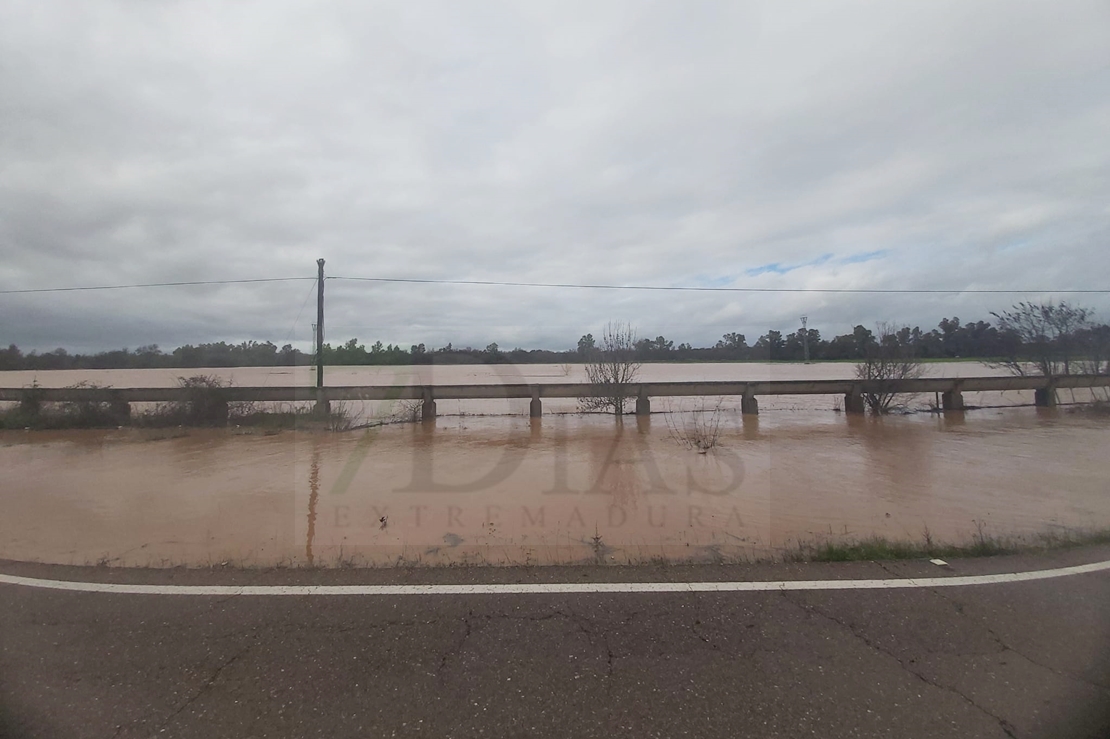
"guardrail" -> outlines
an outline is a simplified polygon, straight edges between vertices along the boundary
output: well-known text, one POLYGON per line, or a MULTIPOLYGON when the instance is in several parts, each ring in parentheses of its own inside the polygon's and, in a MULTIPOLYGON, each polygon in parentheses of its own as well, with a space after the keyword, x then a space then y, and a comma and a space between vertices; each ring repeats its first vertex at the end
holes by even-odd
MULTIPOLYGON (((742 413, 758 414, 757 396, 789 395, 844 394, 846 412, 864 412, 863 395, 870 393, 940 393, 944 410, 962 410, 964 392, 1034 390, 1036 405, 1055 406, 1055 391, 1060 389, 1110 387, 1110 375, 1067 375, 1055 377, 1021 376, 942 378, 922 378, 899 380, 794 380, 631 383, 622 388, 625 396, 636 399, 636 414, 650 414, 650 397, 741 396, 742 413)), ((423 418, 434 418, 436 399, 531 399, 531 416, 542 416, 542 400, 546 398, 580 398, 612 395, 613 390, 580 383, 532 384, 504 384, 299 387, 228 387, 217 390, 223 402, 285 402, 312 401, 324 406, 333 401, 421 400, 423 418)), ((32 398, 41 402, 107 402, 120 408, 131 403, 188 401, 197 391, 183 387, 153 388, 68 387, 64 388, 0 388, 0 401, 24 402, 32 398)))

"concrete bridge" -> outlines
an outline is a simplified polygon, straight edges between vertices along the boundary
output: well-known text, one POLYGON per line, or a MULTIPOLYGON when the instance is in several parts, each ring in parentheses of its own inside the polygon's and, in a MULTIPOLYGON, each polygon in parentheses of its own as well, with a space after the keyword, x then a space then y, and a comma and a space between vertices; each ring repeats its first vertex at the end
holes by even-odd
MULTIPOLYGON (((925 378, 898 380, 781 380, 730 382, 656 382, 630 383, 619 390, 624 396, 635 400, 635 412, 640 415, 651 413, 651 398, 740 396, 742 414, 758 414, 758 396, 789 395, 843 395, 847 413, 864 413, 864 396, 869 393, 940 394, 944 411, 958 411, 964 409, 963 392, 1034 390, 1036 406, 1055 406, 1057 389, 1110 388, 1110 375, 1067 375, 1054 377, 1028 376, 925 378)), ((295 387, 225 387, 215 391, 222 402, 313 402, 325 409, 331 401, 355 401, 421 400, 423 419, 436 417, 436 400, 502 399, 530 399, 530 416, 541 417, 543 399, 556 398, 609 397, 617 390, 580 383, 532 384, 504 384, 295 387)), ((187 388, 98 388, 89 387, 37 388, 0 388, 0 401, 25 402, 32 399, 41 402, 106 402, 126 417, 132 403, 187 401, 198 391, 187 388)))

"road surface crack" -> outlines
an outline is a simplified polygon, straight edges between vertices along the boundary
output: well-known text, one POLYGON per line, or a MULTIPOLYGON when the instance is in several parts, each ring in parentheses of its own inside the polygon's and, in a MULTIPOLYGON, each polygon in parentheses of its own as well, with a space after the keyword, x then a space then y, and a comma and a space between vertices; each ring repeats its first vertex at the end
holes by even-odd
POLYGON ((155 736, 162 732, 175 718, 199 699, 216 683, 223 671, 243 657, 250 651, 252 646, 248 646, 225 661, 214 670, 195 693, 165 719, 153 732, 155 736))
POLYGON ((571 620, 586 637, 592 647, 600 646, 604 649, 605 659, 605 671, 604 675, 606 715, 605 725, 610 726, 614 717, 614 706, 612 698, 614 686, 614 661, 616 657, 611 646, 606 628, 602 628, 596 634, 594 629, 595 625, 589 618, 568 610, 564 615, 571 620), (600 641, 600 645, 595 642, 595 635, 600 641))
POLYGON ((936 590, 931 590, 932 593, 951 604, 958 614, 974 622, 986 631, 1002 652, 1011 652, 1033 665, 1050 672, 1060 677, 1082 683, 1104 693, 1110 693, 1110 686, 1069 671, 1059 669, 1034 659, 1006 642, 999 634, 980 617, 967 612, 963 603, 947 596, 936 590))
POLYGON ((871 649, 894 660, 904 671, 930 686, 954 694, 996 722, 1005 735, 1011 739, 1017 739, 1016 729, 1008 720, 992 712, 955 687, 940 683, 914 669, 896 654, 874 642, 856 629, 849 623, 814 606, 799 602, 790 597, 787 591, 783 590, 782 594, 785 599, 809 615, 816 615, 838 625, 871 649))
POLYGON ((690 626, 690 630, 696 637, 715 651, 721 651, 721 647, 714 641, 703 634, 699 628, 701 624, 701 606, 700 599, 697 593, 692 593, 693 604, 694 608, 694 619, 690 626))
POLYGON ((886 564, 880 561, 873 561, 873 564, 875 564, 881 569, 888 574, 897 579, 902 579, 900 573, 895 572, 889 568, 886 564))
POLYGON ((437 678, 443 681, 443 673, 446 668, 449 661, 452 657, 461 653, 472 633, 472 626, 471 619, 473 615, 473 611, 469 611, 463 619, 465 630, 462 636, 455 646, 445 651, 441 658, 440 664, 436 672, 437 678))

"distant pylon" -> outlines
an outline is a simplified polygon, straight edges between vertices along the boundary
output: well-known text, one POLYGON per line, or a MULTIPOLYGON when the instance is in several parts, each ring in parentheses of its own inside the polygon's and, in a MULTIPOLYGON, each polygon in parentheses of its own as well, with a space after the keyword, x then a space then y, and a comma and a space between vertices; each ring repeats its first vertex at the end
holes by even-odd
POLYGON ((810 358, 808 340, 807 319, 806 315, 801 316, 804 357, 804 362, 808 364, 810 362, 810 358))

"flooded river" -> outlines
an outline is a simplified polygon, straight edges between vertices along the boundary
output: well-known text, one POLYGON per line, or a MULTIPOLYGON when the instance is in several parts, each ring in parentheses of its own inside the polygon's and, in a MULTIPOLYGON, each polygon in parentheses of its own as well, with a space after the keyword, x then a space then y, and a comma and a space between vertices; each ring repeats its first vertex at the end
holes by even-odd
MULTIPOLYGON (((200 374, 217 376, 237 386, 315 386, 317 372, 313 366, 293 367, 254 367, 191 369, 0 371, 0 387, 23 387, 35 382, 46 387, 65 387, 82 382, 115 387, 171 387, 179 377, 200 374)), ((541 383, 585 382, 584 365, 496 365, 347 366, 325 367, 325 384, 331 386, 356 385, 541 383)), ((854 377, 855 364, 850 362, 778 363, 743 362, 739 363, 648 363, 640 366, 638 379, 647 382, 692 381, 736 381, 844 379, 854 377)), ((926 375, 950 377, 994 375, 1003 376, 1008 372, 976 362, 936 362, 923 365, 926 375)))
MULTIPOLYGON (((924 413, 875 419, 836 413, 832 396, 761 398, 761 415, 744 418, 729 399, 657 399, 649 418, 580 415, 546 401, 543 419, 527 419, 527 401, 440 401, 435 423, 398 424, 339 433, 219 429, 143 429, 0 432, 0 558, 137 566, 410 564, 700 561, 781 555, 801 542, 847 541, 875 534, 893 539, 965 542, 977 534, 1013 535, 1110 526, 1110 427, 1104 419, 1053 408, 995 407, 946 416, 924 413), (717 427, 717 444, 704 455, 686 442, 717 427)), ((580 369, 536 365, 520 367, 338 368, 327 373, 328 384, 357 384, 574 381, 580 369)), ((849 378, 850 364, 782 365, 645 365, 643 380, 849 378)), ((63 386, 83 380, 120 387, 169 385, 186 370, 37 373, 41 385, 63 386)), ((310 384, 309 369, 247 368, 223 372, 238 385, 310 384)), ((1016 405, 1030 400, 1012 393, 965 397, 968 403, 986 406, 1016 405)), ((986 375, 990 370, 971 363, 929 365, 932 374, 986 375)), ((26 385, 29 373, 0 373, 0 385, 26 385)))

